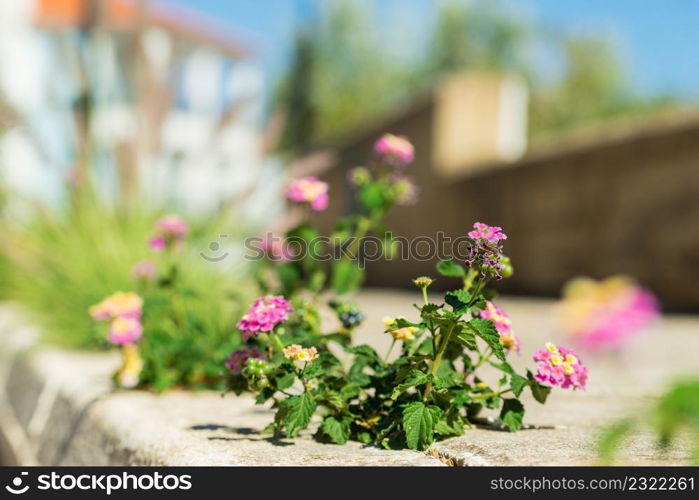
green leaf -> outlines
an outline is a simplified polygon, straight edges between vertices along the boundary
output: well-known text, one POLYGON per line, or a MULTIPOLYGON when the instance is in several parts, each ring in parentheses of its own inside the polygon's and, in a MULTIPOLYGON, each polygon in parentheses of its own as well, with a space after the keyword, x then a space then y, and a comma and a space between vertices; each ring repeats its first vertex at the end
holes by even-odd
POLYGON ((297 396, 293 396, 283 401, 280 406, 285 412, 284 424, 287 437, 292 438, 296 437, 299 431, 307 427, 316 408, 316 403, 308 393, 297 396))
POLYGON ((360 392, 360 386, 354 383, 350 383, 342 387, 340 391, 340 395, 346 400, 352 399, 358 396, 360 392))
POLYGON ((441 275, 449 277, 460 277, 462 278, 466 276, 466 272, 463 267, 457 264, 452 260, 442 260, 437 264, 436 269, 441 275))
POLYGON ((467 291, 459 289, 451 292, 447 292, 445 296, 445 302, 451 306, 455 312, 465 312, 467 307, 471 300, 471 295, 467 291))
POLYGON ((334 391, 326 390, 320 399, 321 403, 325 403, 337 411, 340 411, 346 408, 345 400, 340 393, 334 391))
POLYGON ((430 446, 434 439, 434 431, 435 425, 441 416, 442 411, 437 406, 426 406, 421 402, 415 402, 406 406, 403 411, 403 428, 405 432, 407 446, 412 449, 425 450, 430 446))
POLYGON ((468 349, 475 351, 477 350, 477 347, 475 335, 471 329, 464 328, 460 323, 455 331, 455 338, 468 349))
POLYGON ((527 378, 517 374, 511 374, 510 386, 512 389, 513 394, 517 397, 519 397, 526 386, 528 385, 529 381, 527 378))
POLYGON ((277 389, 282 390, 289 388, 293 383, 296 377, 295 373, 287 373, 276 377, 275 382, 277 389))
POLYGON ((277 277, 282 286, 286 290, 292 290, 301 276, 301 272, 297 265, 293 263, 283 263, 276 266, 277 277))
POLYGON ((508 427, 511 432, 521 429, 523 417, 525 412, 524 407, 518 399, 503 399, 503 406, 500 414, 500 418, 508 427))
POLYGON ((411 370, 411 371, 405 381, 394 388, 391 395, 391 399, 396 400, 401 393, 412 387, 417 387, 426 384, 431 378, 431 376, 418 370, 411 370))
POLYGON ((321 427, 322 432, 330 438, 334 442, 338 444, 343 444, 348 441, 350 434, 350 421, 352 420, 347 418, 339 419, 333 416, 326 416, 323 421, 321 427))
POLYGON ((361 344, 363 345, 354 346, 347 349, 346 351, 352 354, 354 354, 359 358, 363 358, 372 365, 382 365, 383 363, 380 357, 373 348, 365 344, 361 344))
POLYGON ((498 359, 504 362, 506 358, 503 347, 500 340, 500 336, 495 326, 491 320, 478 318, 470 320, 467 324, 469 325, 474 329, 478 336, 482 338, 493 351, 493 352, 498 359))
POLYGON ((527 370, 527 375, 529 382, 530 388, 533 396, 536 401, 542 404, 545 404, 548 397, 551 392, 551 387, 545 386, 536 381, 531 371, 527 370))

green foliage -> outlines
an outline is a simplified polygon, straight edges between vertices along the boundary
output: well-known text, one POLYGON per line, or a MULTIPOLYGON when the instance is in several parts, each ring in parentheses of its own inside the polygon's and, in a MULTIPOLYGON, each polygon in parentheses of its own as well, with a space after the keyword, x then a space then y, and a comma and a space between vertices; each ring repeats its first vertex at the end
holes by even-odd
MULTIPOLYGON (((352 345, 334 334, 313 333, 292 320, 282 328, 283 332, 271 332, 272 339, 264 343, 275 352, 268 359, 278 360, 272 380, 277 380, 277 391, 266 388, 262 393, 273 397, 277 413, 271 428, 278 437, 284 429, 286 437, 292 437, 311 423, 315 411, 324 417, 313 437, 322 442, 343 443, 350 439, 391 449, 404 448, 426 450, 435 440, 462 434, 466 425, 484 408, 499 409, 501 422, 512 432, 521 428, 525 411, 519 397, 528 386, 542 403, 551 389, 542 386, 531 377, 518 374, 506 360, 498 332, 490 320, 478 317, 487 275, 478 268, 468 287, 447 292, 444 304, 426 302, 418 307, 420 314, 417 322, 398 317, 388 327, 388 332, 401 342, 400 356, 390 363, 368 345, 352 345), (290 338, 298 345, 321 350, 318 359, 308 362, 279 360, 280 345, 274 339, 290 338), (478 368, 486 364, 498 370, 501 374, 496 387, 478 377, 478 368), (350 360, 342 364, 334 354, 339 349, 350 360), (511 392, 515 397, 504 397, 511 392)), ((243 369, 243 383, 255 391, 254 380, 243 369)), ((334 303, 335 311, 347 308, 334 303)), ((268 401, 268 397, 258 397, 258 402, 268 401)))

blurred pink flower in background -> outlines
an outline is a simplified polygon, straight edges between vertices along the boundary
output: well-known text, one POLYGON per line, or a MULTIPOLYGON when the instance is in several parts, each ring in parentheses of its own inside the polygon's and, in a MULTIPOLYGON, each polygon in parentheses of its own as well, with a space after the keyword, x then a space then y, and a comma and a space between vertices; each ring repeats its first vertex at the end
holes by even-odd
POLYGON ((583 347, 590 350, 620 348, 640 332, 659 316, 659 305, 653 294, 636 284, 633 280, 623 277, 613 277, 599 281, 587 278, 576 278, 564 286, 563 297, 560 303, 561 324, 564 331, 583 347))
POLYGON ((538 370, 534 377, 541 384, 553 387, 558 386, 564 389, 570 388, 585 390, 588 378, 588 369, 574 351, 551 343, 547 343, 544 349, 537 351, 533 357, 534 361, 538 363, 538 370))
POLYGON ((292 260, 295 256, 294 253, 287 242, 281 238, 268 234, 260 243, 260 248, 270 260, 275 261, 284 262, 292 260))
POLYGON ((141 280, 148 280, 153 279, 156 275, 156 265, 154 261, 148 260, 138 261, 132 268, 131 274, 134 279, 141 280))
POLYGON ((131 292, 118 292, 101 301, 101 302, 91 307, 89 311, 91 318, 96 321, 112 320, 118 317, 133 319, 140 319, 142 313, 143 299, 138 295, 131 292))
POLYGON ((313 176, 308 176, 294 181, 289 185, 286 191, 287 198, 298 203, 308 203, 312 210, 317 211, 322 211, 327 208, 329 201, 328 191, 329 187, 327 183, 320 180, 313 176))
POLYGON ((110 322, 108 339, 110 343, 117 345, 123 345, 135 342, 141 338, 143 330, 140 320, 132 318, 118 317, 110 322))
POLYGON ((156 230, 154 235, 150 240, 149 245, 152 250, 158 252, 174 248, 179 249, 183 245, 188 229, 187 223, 181 217, 174 215, 168 215, 158 220, 155 225, 156 230))
POLYGON ((381 160, 393 166, 402 167, 412 162, 414 158, 414 148, 412 144, 407 138, 390 134, 385 134, 376 141, 374 145, 374 150, 381 160))

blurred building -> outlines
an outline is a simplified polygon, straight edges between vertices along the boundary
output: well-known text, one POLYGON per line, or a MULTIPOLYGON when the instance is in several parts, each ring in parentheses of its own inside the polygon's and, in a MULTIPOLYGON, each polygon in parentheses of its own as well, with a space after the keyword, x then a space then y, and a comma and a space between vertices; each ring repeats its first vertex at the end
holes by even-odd
MULTIPOLYGON (((160 2, 121 0, 17 0, 0 2, 0 125, 4 131, 0 139, 0 165, 4 182, 24 195, 60 202, 66 184, 92 182, 102 194, 128 204, 142 195, 155 204, 172 205, 189 212, 209 212, 254 188, 265 169, 261 124, 264 93, 262 74, 251 45, 235 35, 235 29, 189 11, 160 2)), ((256 197, 260 203, 269 203, 260 196, 256 197)))
MULTIPOLYGON (((321 217, 327 231, 335 218, 353 208, 353 194, 346 182, 347 169, 366 163, 375 139, 386 132, 407 136, 416 146, 416 160, 407 170, 421 188, 420 200, 416 206, 397 207, 388 218, 388 228, 411 239, 429 237, 436 240, 438 231, 453 238, 463 236, 475 220, 503 227, 508 235, 504 251, 513 258, 515 276, 496 285, 504 292, 557 296, 566 280, 579 275, 602 277, 623 273, 633 276, 657 293, 666 309, 699 311, 699 116, 667 117, 648 122, 620 124, 530 148, 526 155, 521 147, 523 93, 515 87, 503 91, 503 80, 492 80, 490 90, 470 79, 457 78, 409 108, 335 143, 338 159, 323 175, 331 184, 331 206, 321 217), (510 149, 498 147, 500 138, 509 135, 510 149)), ((415 259, 367 263, 369 285, 408 287, 415 276, 435 274, 436 258, 426 261, 415 259)), ((438 285, 443 287, 451 284, 447 278, 439 278, 438 285)))

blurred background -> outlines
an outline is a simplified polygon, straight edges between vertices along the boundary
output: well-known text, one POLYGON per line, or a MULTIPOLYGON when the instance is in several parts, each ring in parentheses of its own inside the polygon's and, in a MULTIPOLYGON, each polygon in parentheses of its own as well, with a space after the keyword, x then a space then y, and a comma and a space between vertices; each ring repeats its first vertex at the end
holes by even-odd
MULTIPOLYGON (((517 273, 502 286, 509 293, 558 296, 565 281, 580 274, 599 278, 619 273, 629 274, 657 294, 665 309, 699 312, 699 62, 696 57, 698 4, 689 0, 674 2, 671 11, 665 2, 519 0, 501 1, 357 0, 5 0, 0 3, 0 208, 6 235, 49 213, 112 213, 119 220, 136 211, 175 211, 201 224, 202 243, 216 238, 220 232, 240 237, 260 233, 285 215, 281 190, 290 175, 317 174, 331 183, 331 204, 320 220, 328 230, 334 217, 353 208, 345 173, 369 157, 374 139, 385 132, 408 136, 418 152, 410 173, 421 187, 420 203, 394 212, 388 223, 395 233, 409 237, 464 234, 474 219, 503 226, 509 236, 505 252, 512 257, 517 273)), ((369 285, 403 287, 416 275, 432 273, 434 262, 394 261, 369 265, 369 285)), ((33 269, 18 240, 6 239, 0 274, 22 262, 33 269)), ((99 227, 103 218, 88 222, 70 219, 62 228, 99 227)), ((226 265, 239 264, 238 253, 226 265)))

